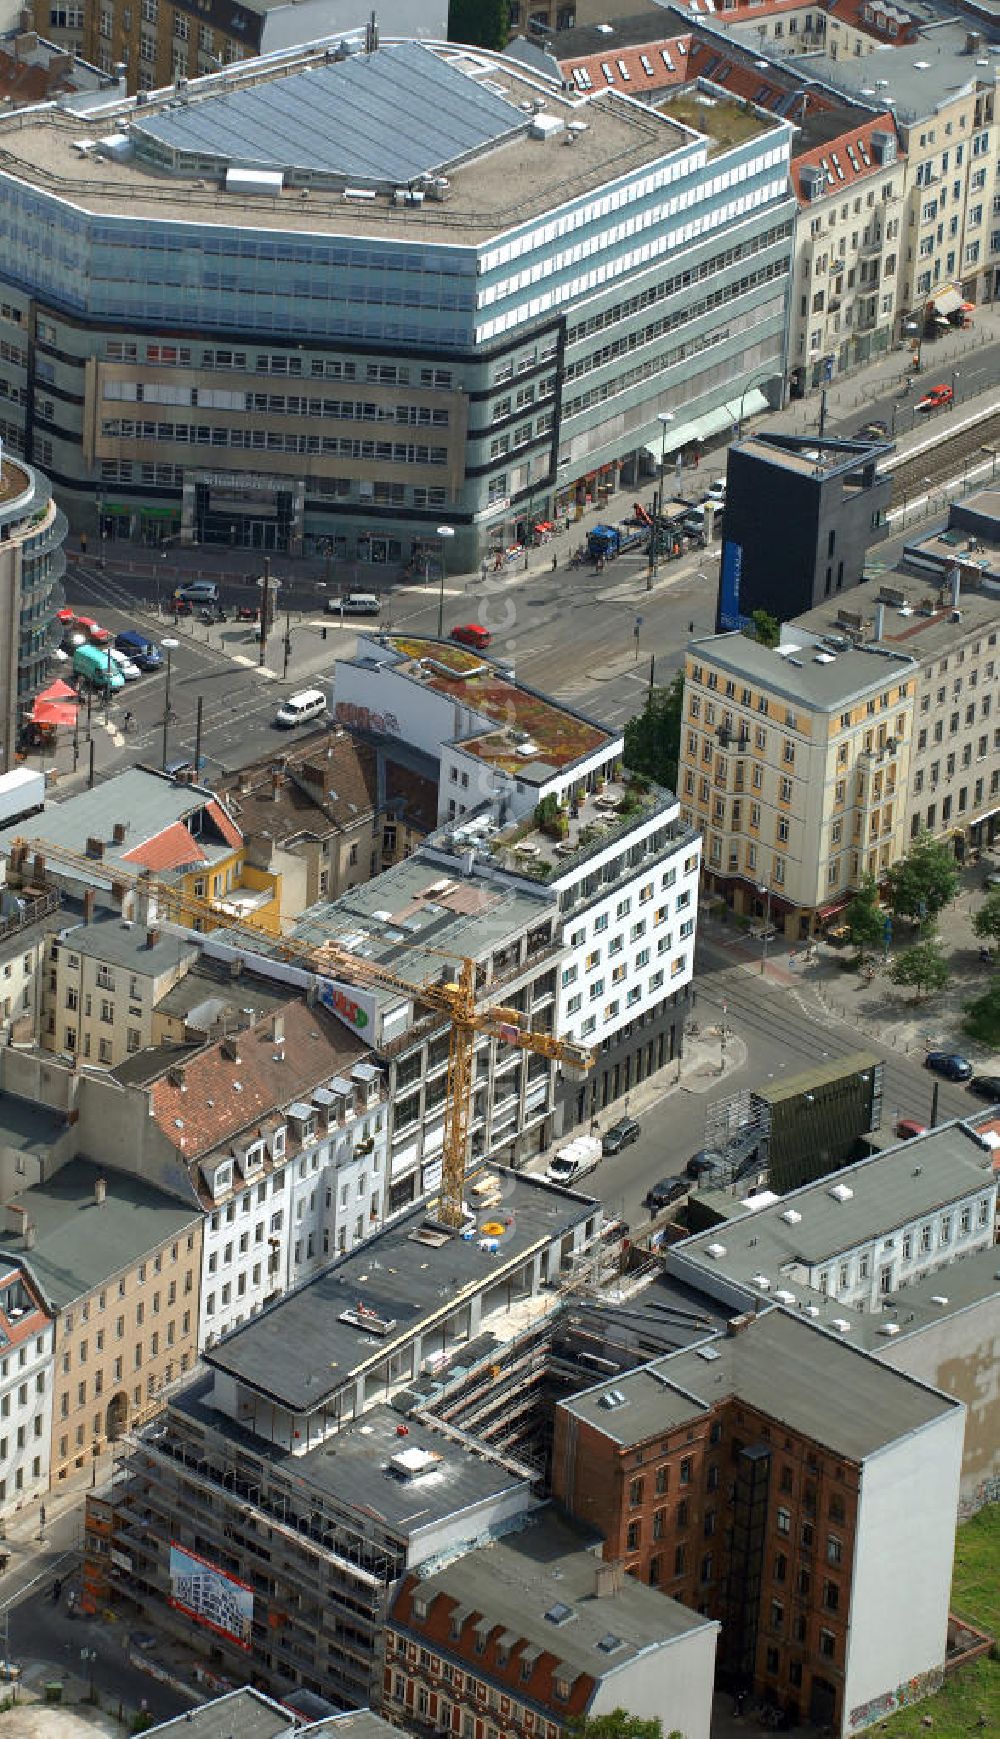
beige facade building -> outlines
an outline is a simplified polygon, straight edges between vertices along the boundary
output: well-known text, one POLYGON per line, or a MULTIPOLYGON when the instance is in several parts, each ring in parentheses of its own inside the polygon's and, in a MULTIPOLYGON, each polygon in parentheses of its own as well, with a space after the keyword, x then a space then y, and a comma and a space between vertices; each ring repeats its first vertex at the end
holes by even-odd
POLYGON ((47 1049, 77 1057, 79 1061, 111 1067, 153 1043, 155 1009, 200 956, 200 945, 173 928, 144 927, 112 914, 93 915, 93 895, 86 896, 85 905, 90 913, 89 921, 71 926, 49 940, 49 970, 43 1004, 42 1041, 47 1049))
POLYGON ((51 1433, 51 1484, 63 1481, 84 1469, 123 1431, 153 1415, 161 1405, 164 1391, 190 1368, 196 1356, 203 1215, 133 1176, 103 1170, 86 1159, 73 1159, 48 1179, 23 1190, 6 1204, 6 1229, 0 1237, 1 1252, 20 1260, 56 1320, 51 1433))
POLYGON ((844 903, 866 874, 880 874, 903 853, 906 841, 905 812, 917 677, 914 659, 909 653, 854 647, 842 636, 838 646, 821 644, 793 623, 785 627, 783 648, 775 651, 734 632, 691 643, 686 660, 679 780, 682 817, 704 833, 705 882, 740 914, 767 915, 791 937, 805 936, 844 903))

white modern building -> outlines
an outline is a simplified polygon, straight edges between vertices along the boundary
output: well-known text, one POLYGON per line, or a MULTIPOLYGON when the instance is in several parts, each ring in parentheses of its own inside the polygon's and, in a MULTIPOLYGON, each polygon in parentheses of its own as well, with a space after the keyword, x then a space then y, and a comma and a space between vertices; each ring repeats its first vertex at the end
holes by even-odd
POLYGON ((15 1257, 5 1256, 0 1265, 0 1517, 45 1494, 49 1486, 54 1357, 54 1320, 32 1278, 15 1257))

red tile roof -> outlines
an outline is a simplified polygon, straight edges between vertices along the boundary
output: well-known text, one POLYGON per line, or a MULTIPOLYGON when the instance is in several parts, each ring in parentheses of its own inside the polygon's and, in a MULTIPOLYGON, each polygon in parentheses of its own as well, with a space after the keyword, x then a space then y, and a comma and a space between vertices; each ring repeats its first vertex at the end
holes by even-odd
POLYGON ((829 0, 826 10, 834 19, 880 41, 897 45, 913 43, 918 39, 918 22, 893 0, 887 5, 884 0, 829 0))
POLYGON ((206 806, 206 810, 215 823, 225 841, 235 849, 239 848, 243 842, 242 834, 224 807, 222 803, 215 799, 210 799, 206 806))
POLYGON ((151 1113, 165 1137, 189 1160, 199 1158, 337 1075, 349 1075, 354 1064, 367 1058, 369 1052, 336 1018, 293 999, 277 1013, 284 1022, 284 1034, 280 1044, 274 1037, 275 1014, 271 1012, 252 1026, 200 1051, 183 1062, 163 1065, 165 1072, 149 1086, 151 1113))
POLYGON ((792 157, 792 182, 801 206, 812 203, 803 197, 801 171, 806 164, 821 168, 827 177, 824 195, 844 191, 852 184, 883 173, 886 167, 875 162, 871 141, 873 132, 894 132, 894 120, 890 113, 884 112, 859 126, 853 127, 824 143, 792 157))
POLYGON ((646 44, 633 47, 617 47, 611 39, 607 50, 584 56, 572 57, 559 62, 565 80, 572 80, 580 92, 613 88, 632 94, 667 88, 687 82, 690 76, 686 66, 690 39, 687 35, 655 39, 646 44))
POLYGON ((155 872, 171 869, 181 869, 193 864, 207 862, 206 855, 184 823, 176 822, 123 854, 123 861, 136 864, 155 872))

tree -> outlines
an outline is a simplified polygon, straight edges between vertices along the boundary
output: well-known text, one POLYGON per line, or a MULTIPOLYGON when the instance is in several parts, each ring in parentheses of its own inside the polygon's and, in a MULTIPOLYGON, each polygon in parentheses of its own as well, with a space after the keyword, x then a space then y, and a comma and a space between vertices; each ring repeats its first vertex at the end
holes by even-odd
POLYGON ((747 637, 755 639, 767 648, 777 647, 780 639, 780 625, 777 619, 761 607, 751 612, 750 625, 743 630, 747 637))
MULTIPOLYGON (((574 1739, 664 1739, 661 1718, 655 1717, 646 1719, 628 1714, 623 1708, 617 1708, 606 1714, 593 1717, 581 1717, 570 1723, 569 1729, 574 1739)), ((683 1735, 675 1728, 665 1739, 682 1739, 683 1735)))
POLYGON ((992 1050, 1000 1046, 1000 974, 992 978, 989 988, 979 997, 966 1004, 963 1028, 968 1035, 992 1050))
POLYGON ((861 955, 868 949, 876 949, 882 945, 885 934, 885 916, 880 907, 878 885, 873 876, 867 876, 846 910, 845 919, 852 943, 861 955))
POLYGON ((679 672, 667 688, 655 688, 649 691, 642 711, 625 724, 625 765, 635 772, 645 774, 672 789, 676 789, 680 748, 684 682, 683 673, 679 672))
POLYGON ((502 50, 507 44, 510 33, 508 0, 449 0, 448 25, 448 37, 450 41, 472 44, 489 49, 502 50))
POLYGON ((890 976, 893 983, 900 986, 914 986, 918 1002, 922 995, 941 990, 949 979, 949 968, 936 937, 930 936, 917 942, 895 960, 890 970, 890 976))
POLYGON ((993 945, 1000 944, 1000 889, 991 892, 973 918, 973 929, 976 936, 981 940, 993 945))
POLYGON ((906 856, 889 870, 886 877, 890 907, 896 916, 907 918, 918 924, 933 923, 939 913, 953 898, 959 885, 959 873, 953 856, 946 846, 925 833, 915 840, 906 856))

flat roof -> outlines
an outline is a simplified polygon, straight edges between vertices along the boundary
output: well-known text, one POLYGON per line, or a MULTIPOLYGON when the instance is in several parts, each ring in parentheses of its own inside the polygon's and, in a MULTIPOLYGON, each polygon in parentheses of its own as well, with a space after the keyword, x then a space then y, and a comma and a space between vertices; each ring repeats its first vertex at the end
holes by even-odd
POLYGON ((215 1021, 228 1018, 235 1022, 250 1023, 287 1005, 291 992, 289 984, 269 980, 252 971, 253 955, 248 956, 241 974, 235 980, 228 963, 214 959, 199 951, 199 957, 187 973, 162 996, 156 1005, 156 1015, 188 1021, 192 1016, 191 1024, 208 1031, 215 1021))
POLYGON ((172 1735, 174 1739, 284 1739, 298 1727, 291 1713, 254 1688, 243 1686, 195 1707, 148 1730, 151 1739, 158 1734, 172 1735))
POLYGON ((885 460, 893 448, 890 441, 873 441, 835 437, 821 439, 817 436, 762 432, 742 438, 734 449, 738 456, 747 457, 777 469, 815 478, 824 483, 838 477, 848 477, 858 472, 860 466, 885 460))
MULTIPOLYGON (((472 246, 663 159, 692 140, 665 118, 611 91, 584 105, 553 88, 551 82, 502 56, 454 46, 402 45, 418 49, 421 77, 413 80, 410 57, 395 58, 396 45, 385 39, 376 54, 390 70, 380 88, 381 112, 397 110, 407 124, 420 121, 424 150, 409 142, 407 162, 437 160, 444 143, 444 122, 436 110, 455 99, 457 78, 468 79, 476 111, 486 82, 488 98, 516 109, 537 99, 562 122, 585 120, 570 157, 557 139, 529 138, 530 113, 521 113, 521 126, 491 138, 447 164, 447 198, 397 206, 392 188, 375 198, 353 199, 337 188, 291 186, 249 193, 236 184, 227 189, 203 170, 171 173, 127 150, 110 155, 76 150, 87 121, 86 112, 67 115, 52 107, 0 120, 0 141, 6 173, 87 211, 116 218, 151 219, 296 233, 371 236, 392 240, 472 246), (445 92, 424 82, 428 60, 447 63, 445 92)), ((294 52, 279 62, 250 60, 187 86, 183 105, 189 111, 224 101, 228 95, 298 75, 308 63, 325 75, 325 54, 335 52, 338 37, 294 52)), ((140 118, 147 133, 169 110, 176 115, 178 98, 173 86, 163 93, 149 93, 140 108, 133 99, 93 119, 92 128, 101 138, 140 118)), ((404 145, 400 143, 391 167, 402 170, 404 145)), ((344 149, 349 145, 349 127, 344 124, 344 149)))
MULTIPOLYGON (((454 740, 468 752, 506 773, 549 774, 620 740, 621 734, 541 693, 509 678, 489 659, 456 645, 428 638, 395 635, 385 641, 400 657, 390 669, 475 711, 500 729, 492 730, 489 723, 466 731, 454 740), (528 741, 515 748, 510 732, 521 732, 528 741), (533 761, 524 751, 531 744, 538 749, 533 761)), ((365 666, 363 656, 353 662, 365 666)))
POLYGON ((695 1235, 673 1248, 680 1257, 754 1289, 753 1276, 764 1276, 772 1290, 781 1285, 784 1276, 805 1282, 805 1271, 936 1211, 978 1190, 993 1188, 992 1154, 968 1124, 955 1120, 799 1187, 772 1204, 695 1235), (712 1245, 724 1247, 722 1256, 708 1253, 712 1245), (845 1200, 833 1192, 850 1190, 845 1200))
POLYGON ((65 1112, 53 1110, 44 1105, 0 1090, 0 1145, 23 1154, 31 1153, 43 1158, 47 1158, 50 1147, 67 1129, 65 1112))
POLYGON ((767 691, 810 707, 813 711, 831 713, 839 711, 847 701, 877 692, 912 672, 912 655, 904 656, 903 651, 885 653, 853 645, 833 654, 809 640, 795 641, 795 630, 801 627, 802 618, 798 618, 784 629, 789 642, 782 650, 769 648, 735 630, 688 642, 689 656, 696 661, 700 658, 744 680, 758 684, 767 691))
POLYGON ((810 79, 877 104, 880 109, 891 101, 895 114, 905 124, 920 116, 928 116, 977 82, 992 89, 996 72, 995 47, 985 38, 978 56, 968 52, 969 21, 952 17, 936 20, 920 29, 915 40, 895 48, 878 43, 870 55, 832 58, 807 52, 790 58, 790 65, 810 79))
POLYGON ((17 1256, 33 1275, 47 1302, 63 1308, 136 1263, 147 1253, 201 1222, 201 1213, 134 1177, 79 1158, 69 1161, 48 1180, 9 1198, 8 1205, 22 1208, 35 1233, 33 1244, 7 1230, 0 1235, 0 1250, 17 1256), (99 1205, 95 1198, 95 1184, 100 1177, 106 1184, 105 1200, 99 1205))
MULTIPOLYGON (((1000 597, 978 591, 973 584, 963 580, 960 601, 960 620, 954 622, 950 587, 944 576, 920 574, 894 569, 881 573, 861 588, 825 601, 800 614, 782 630, 791 639, 799 631, 816 637, 845 635, 844 625, 838 619, 839 609, 862 615, 871 644, 875 642, 876 608, 883 602, 882 631, 878 644, 890 651, 906 655, 922 664, 933 662, 980 630, 1000 628, 1000 597)), ((835 671, 847 653, 842 651, 827 670, 835 671)), ((967 534, 959 535, 959 546, 965 545, 967 534)))
POLYGON ((560 1515, 551 1505, 517 1532, 474 1549, 419 1582, 419 1595, 429 1602, 442 1594, 470 1615, 479 1614, 491 1628, 501 1626, 514 1639, 536 1645, 555 1656, 574 1675, 583 1674, 599 1680, 620 1670, 644 1654, 707 1629, 718 1629, 717 1621, 697 1612, 627 1574, 621 1577, 619 1586, 596 1594, 601 1537, 560 1515))
POLYGON ((476 1210, 477 1235, 468 1240, 452 1234, 439 1242, 421 1239, 428 1210, 419 1205, 357 1249, 229 1335, 204 1355, 207 1363, 291 1412, 305 1415, 318 1409, 363 1368, 383 1362, 396 1346, 407 1343, 419 1327, 455 1310, 463 1299, 488 1289, 498 1275, 586 1220, 595 1211, 592 1201, 502 1168, 490 1167, 466 1179, 466 1200, 474 1204, 476 1185, 492 1175, 500 1180, 501 1206, 476 1210), (375 1334, 358 1313, 359 1303, 392 1329, 375 1334), (498 1245, 494 1251, 479 1247, 483 1237, 498 1245), (483 1228, 504 1225, 495 1237, 483 1228))
MULTIPOLYGON (((880 1299, 880 1312, 851 1313, 851 1342, 876 1355, 889 1357, 892 1346, 980 1305, 991 1304, 1000 1323, 1000 1250, 994 1245, 965 1254, 961 1259, 907 1283, 905 1287, 880 1299)), ((819 1306, 815 1321, 828 1327, 834 1318, 842 1317, 844 1307, 835 1300, 810 1293, 810 1307, 819 1306)))
POLYGON ((939 1418, 958 1403, 885 1366, 818 1325, 775 1305, 746 1320, 738 1329, 604 1382, 561 1403, 566 1411, 625 1447, 706 1416, 723 1400, 735 1398, 832 1451, 858 1462, 939 1418), (601 1404, 611 1389, 623 1399, 610 1407, 601 1404))
POLYGON ((708 80, 699 79, 696 85, 666 92, 651 101, 656 112, 708 137, 710 158, 773 130, 781 124, 781 118, 725 93, 723 87, 708 88, 708 80))

